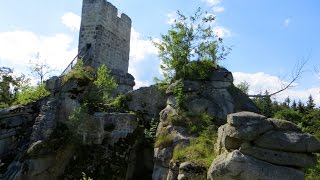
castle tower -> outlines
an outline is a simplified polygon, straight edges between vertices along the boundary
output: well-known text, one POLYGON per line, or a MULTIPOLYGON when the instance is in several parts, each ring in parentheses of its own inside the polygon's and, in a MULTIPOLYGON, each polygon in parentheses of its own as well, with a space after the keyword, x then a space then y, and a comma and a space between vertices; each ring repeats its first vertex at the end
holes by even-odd
POLYGON ((83 0, 82 16, 79 39, 79 46, 78 48, 79 52, 87 47, 91 47, 89 54, 84 60, 85 64, 89 65, 96 68, 104 64, 110 69, 127 74, 128 70, 129 60, 130 43, 131 23, 131 19, 127 15, 123 14, 119 15, 117 8, 110 3, 105 0, 83 0))

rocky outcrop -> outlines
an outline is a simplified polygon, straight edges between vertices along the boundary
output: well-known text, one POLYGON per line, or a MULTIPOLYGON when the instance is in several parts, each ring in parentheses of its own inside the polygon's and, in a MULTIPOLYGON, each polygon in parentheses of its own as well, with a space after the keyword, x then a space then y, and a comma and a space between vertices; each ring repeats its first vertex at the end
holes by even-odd
MULTIPOLYGON (((49 177, 55 174, 58 171, 54 171, 51 175, 48 169, 59 166, 59 167, 63 167, 60 162, 52 163, 55 159, 55 155, 57 152, 52 153, 51 145, 54 146, 54 142, 48 141, 56 126, 57 118, 56 119, 57 111, 57 102, 55 98, 51 97, 47 97, 39 101, 29 104, 30 105, 16 107, 2 110, 3 112, 0 117, 4 121, 9 123, 7 128, 14 124, 14 126, 10 127, 17 130, 10 138, 14 140, 12 145, 7 145, 7 147, 14 148, 9 154, 16 158, 12 161, 8 162, 4 176, 5 179, 11 179, 37 177, 40 173, 40 177, 49 177), (49 142, 53 143, 48 146, 49 142), (14 112, 11 116, 10 114, 14 112)), ((12 128, 9 132, 13 132, 12 128)))
POLYGON ((30 142, 30 138, 32 131, 32 127, 35 121, 35 119, 39 113, 38 107, 36 103, 32 103, 24 106, 16 106, 4 109, 0 109, 0 157, 1 161, 0 170, 0 179, 5 179, 4 176, 10 163, 15 159, 17 154, 23 149, 27 147, 30 142))
MULTIPOLYGON (((183 93, 185 97, 185 107, 187 112, 201 113, 205 112, 214 117, 222 120, 215 123, 219 124, 223 124, 227 114, 234 112, 241 111, 246 111, 259 112, 259 110, 249 98, 243 93, 233 85, 233 77, 231 73, 224 68, 220 68, 214 71, 209 81, 191 81, 187 80, 183 81, 183 93)), ((181 81, 177 81, 169 86, 166 92, 167 96, 168 94, 167 105, 171 106, 176 108, 176 105, 174 91, 176 87, 181 81)))
MULTIPOLYGON (((207 81, 183 81, 183 88, 182 90, 185 98, 184 103, 185 111, 191 114, 196 114, 200 115, 205 113, 211 117, 215 117, 213 122, 217 125, 220 125, 226 122, 226 118, 227 114, 240 111, 247 110, 258 112, 257 108, 249 98, 233 85, 233 78, 230 72, 223 68, 218 68, 212 75, 211 80, 207 81)), ((184 122, 181 112, 179 112, 176 98, 175 89, 181 82, 178 81, 170 85, 166 91, 167 96, 168 96, 165 108, 160 113, 160 122, 157 131, 157 138, 162 138, 166 139, 165 143, 155 147, 154 151, 155 163, 153 173, 153 179, 157 180, 174 179, 189 179, 185 177, 193 176, 200 173, 197 171, 193 171, 190 169, 201 169, 204 167, 197 166, 193 163, 192 168, 184 168, 183 162, 176 164, 172 161, 173 151, 177 145, 185 145, 189 144, 190 140, 198 136, 197 134, 188 132, 189 130, 182 125, 184 122), (181 118, 181 124, 172 122, 172 118, 181 118)), ((190 163, 187 167, 191 167, 190 163)))
MULTIPOLYGON (((61 86, 61 78, 53 78, 47 82, 46 86, 51 93, 51 96, 25 106, 12 107, 0 110, 0 141, 1 171, 0 178, 5 179, 57 179, 59 178, 80 179, 82 175, 81 172, 85 172, 91 177, 100 177, 129 179, 134 176, 136 168, 135 164, 140 164, 136 155, 144 152, 137 152, 143 138, 143 129, 140 121, 135 113, 103 112, 98 112, 94 114, 82 114, 83 121, 79 121, 75 129, 71 129, 68 125, 70 116, 74 110, 80 107, 80 100, 84 95, 87 90, 87 83, 74 79, 61 86)), ((119 81, 132 85, 131 78, 130 82, 120 78, 119 81)))
POLYGON ((161 91, 154 85, 147 87, 142 87, 136 90, 127 93, 126 95, 129 96, 129 100, 127 103, 129 112, 130 111, 132 111, 138 113, 143 116, 144 120, 148 121, 149 122, 153 119, 159 119, 159 113, 166 105, 166 95, 161 91))
POLYGON ((283 120, 270 119, 258 114, 250 112, 240 112, 227 115, 227 124, 219 127, 216 148, 216 153, 220 154, 213 162, 208 172, 208 179, 270 179, 281 180, 304 179, 304 173, 300 169, 314 166, 316 163, 315 155, 311 154, 319 152, 320 148, 320 142, 314 136, 302 132, 300 128, 291 122, 283 120))

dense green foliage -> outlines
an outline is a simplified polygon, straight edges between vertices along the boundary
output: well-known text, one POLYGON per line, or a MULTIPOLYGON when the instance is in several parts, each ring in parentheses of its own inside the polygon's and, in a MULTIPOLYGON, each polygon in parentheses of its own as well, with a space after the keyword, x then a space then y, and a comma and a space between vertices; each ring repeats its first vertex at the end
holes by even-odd
POLYGON ((65 75, 63 76, 62 83, 64 84, 70 80, 73 79, 83 80, 87 80, 92 81, 93 79, 93 68, 92 68, 88 66, 84 66, 83 60, 81 59, 79 59, 73 69, 65 75))
POLYGON ((171 26, 166 35, 161 35, 161 41, 154 41, 154 45, 158 48, 159 54, 161 61, 161 68, 163 72, 165 82, 170 83, 175 80, 182 79, 208 79, 212 70, 216 69, 218 60, 223 60, 228 53, 228 49, 225 49, 222 43, 222 39, 217 36, 212 25, 215 20, 215 16, 202 12, 200 7, 193 16, 188 17, 177 11, 177 18, 171 26))
POLYGON ((131 100, 131 97, 127 95, 122 94, 120 95, 119 95, 114 99, 113 100, 110 104, 110 106, 116 110, 117 111, 124 111, 128 109, 128 105, 127 102, 131 100))
POLYGON ((110 74, 111 71, 103 64, 103 65, 98 68, 96 78, 94 82, 93 83, 97 88, 99 92, 102 96, 103 101, 107 102, 108 101, 111 99, 111 94, 113 90, 117 87, 117 84, 113 78, 110 74))
POLYGON ((150 127, 145 129, 144 132, 145 139, 148 143, 149 144, 153 146, 151 147, 154 147, 154 143, 156 139, 156 135, 158 124, 159 123, 156 119, 152 119, 150 123, 150 127))
POLYGON ((45 85, 40 83, 36 86, 34 86, 30 85, 30 79, 28 79, 23 75, 17 77, 13 74, 13 70, 9 68, 5 67, 1 67, 0 70, 0 108, 2 107, 6 107, 14 105, 25 104, 41 99, 41 98, 49 95, 49 92, 45 89, 45 85))
POLYGON ((23 75, 19 77, 14 76, 13 71, 11 68, 5 67, 0 67, 0 108, 5 107, 11 106, 11 105, 15 104, 15 103, 17 96, 18 91, 27 83, 27 81, 23 75))
POLYGON ((173 93, 175 97, 176 105, 178 109, 181 108, 183 108, 184 107, 185 95, 183 91, 184 87, 184 82, 182 81, 178 81, 176 86, 174 88, 173 93))
POLYGON ((17 93, 15 102, 13 103, 16 104, 26 104, 40 99, 49 95, 50 94, 45 88, 45 84, 41 84, 38 86, 28 86, 24 87, 17 93))
POLYGON ((103 111, 109 109, 113 101, 112 92, 117 88, 117 84, 115 80, 111 75, 111 70, 108 69, 104 64, 99 67, 95 73, 93 68, 89 66, 84 66, 83 62, 80 58, 75 66, 70 72, 63 76, 62 84, 64 84, 73 79, 77 80, 79 86, 81 83, 87 90, 78 98, 82 104, 89 104, 89 112, 99 111, 103 111))

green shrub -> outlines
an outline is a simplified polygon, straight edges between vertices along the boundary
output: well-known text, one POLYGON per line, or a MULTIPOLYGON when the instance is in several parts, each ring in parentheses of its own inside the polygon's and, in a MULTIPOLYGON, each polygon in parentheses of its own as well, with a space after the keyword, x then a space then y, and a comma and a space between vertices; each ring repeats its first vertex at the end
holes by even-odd
POLYGON ((150 123, 150 127, 149 129, 145 129, 144 132, 145 139, 148 143, 149 144, 153 146, 156 138, 156 134, 158 123, 159 122, 154 119, 152 119, 150 123))
POLYGON ((38 86, 27 86, 22 88, 20 92, 18 92, 15 102, 13 104, 17 105, 20 104, 26 104, 31 102, 36 101, 44 97, 49 95, 50 94, 45 88, 45 84, 42 84, 38 86))
POLYGON ((299 112, 295 111, 292 109, 285 108, 287 109, 283 109, 275 113, 274 117, 278 119, 281 119, 291 121, 297 124, 300 122, 301 122, 302 117, 299 112))
POLYGON ((208 128, 207 130, 202 131, 198 137, 194 139, 191 140, 189 145, 185 146, 181 145, 177 145, 174 150, 172 159, 175 161, 183 162, 187 161, 191 161, 204 167, 209 168, 216 155, 214 153, 214 145, 216 142, 217 137, 216 132, 217 130, 212 128, 208 128))
POLYGON ((184 108, 185 96, 184 91, 183 93, 184 85, 183 81, 179 81, 175 87, 174 86, 173 94, 175 95, 176 105, 178 109, 180 109, 184 108))
POLYGON ((128 105, 127 102, 131 100, 131 97, 129 95, 125 95, 121 94, 122 95, 118 95, 110 104, 111 107, 114 108, 119 111, 120 110, 124 110, 128 109, 128 105))
POLYGON ((196 61, 191 61, 186 67, 186 72, 185 79, 190 80, 209 80, 213 71, 217 69, 217 65, 212 62, 212 61, 205 59, 206 60, 196 61))
POLYGON ((162 132, 161 131, 157 137, 156 136, 155 147, 157 148, 161 148, 166 147, 172 144, 174 139, 174 135, 172 134, 170 134, 166 131, 162 132))
POLYGON ((64 75, 62 80, 62 84, 64 84, 70 80, 73 79, 85 80, 89 80, 89 81, 93 80, 93 72, 94 72, 92 67, 88 66, 85 67, 82 59, 79 59, 74 67, 71 71, 64 75))
POLYGON ((102 95, 102 100, 105 102, 109 102, 111 98, 111 92, 117 88, 117 84, 113 77, 112 78, 110 74, 111 70, 110 70, 103 64, 98 68, 96 78, 94 82, 93 83, 97 88, 102 95))
POLYGON ((164 93, 165 93, 170 84, 170 82, 169 82, 164 79, 165 80, 160 80, 159 78, 155 77, 154 76, 155 87, 156 85, 157 89, 164 93))

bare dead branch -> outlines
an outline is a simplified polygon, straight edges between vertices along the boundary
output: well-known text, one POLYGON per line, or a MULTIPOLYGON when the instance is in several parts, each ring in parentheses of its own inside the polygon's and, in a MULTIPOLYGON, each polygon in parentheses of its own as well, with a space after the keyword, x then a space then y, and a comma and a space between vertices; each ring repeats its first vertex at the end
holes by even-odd
POLYGON ((281 89, 269 94, 263 95, 262 94, 248 95, 250 97, 260 97, 258 98, 270 97, 279 93, 286 90, 287 89, 291 87, 293 87, 293 83, 300 78, 303 72, 304 72, 304 68, 307 63, 309 60, 310 54, 309 54, 306 59, 302 60, 303 61, 298 61, 293 68, 291 81, 286 85, 282 88, 281 89))

